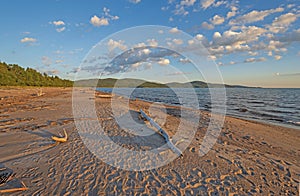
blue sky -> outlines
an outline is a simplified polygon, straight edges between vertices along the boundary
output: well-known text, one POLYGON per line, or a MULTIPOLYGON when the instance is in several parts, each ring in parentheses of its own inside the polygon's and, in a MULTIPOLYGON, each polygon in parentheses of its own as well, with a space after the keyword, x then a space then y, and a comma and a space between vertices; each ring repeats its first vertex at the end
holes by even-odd
MULTIPOLYGON (((24 67, 32 67, 40 71, 70 79, 74 79, 79 66, 93 46, 106 37, 124 29, 142 25, 161 25, 176 29, 182 30, 201 42, 209 52, 209 59, 219 67, 225 83, 267 87, 300 87, 300 19, 300 3, 296 0, 268 0, 264 1, 252 0, 243 1, 211 0, 110 0, 45 0, 41 1, 33 0, 1 0, 0 5, 1 9, 0 16, 1 29, 0 34, 0 60, 9 63, 16 63, 24 67)), ((170 81, 182 81, 178 75, 185 74, 190 80, 203 79, 195 74, 186 66, 179 71, 172 68, 176 64, 170 56, 160 56, 159 59, 148 58, 154 70, 159 71, 160 77, 152 80, 165 82, 170 81)), ((136 77, 150 79, 153 73, 143 71, 142 74, 132 73, 136 77)), ((122 40, 113 40, 114 46, 122 49, 122 40)), ((180 39, 173 40, 173 44, 181 45, 180 39)))

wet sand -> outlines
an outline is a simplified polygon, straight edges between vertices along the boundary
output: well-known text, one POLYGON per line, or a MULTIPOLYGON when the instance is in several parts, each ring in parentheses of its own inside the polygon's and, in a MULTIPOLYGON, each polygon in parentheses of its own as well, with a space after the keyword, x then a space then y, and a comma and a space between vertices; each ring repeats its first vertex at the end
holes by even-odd
MULTIPOLYGON (((0 166, 12 169, 15 174, 14 178, 25 183, 29 190, 14 193, 13 195, 137 195, 270 195, 298 195, 300 176, 300 130, 238 119, 231 117, 226 117, 224 126, 213 148, 204 156, 199 157, 199 149, 208 125, 210 114, 202 111, 194 111, 201 113, 201 118, 197 127, 192 141, 183 152, 183 156, 175 158, 172 162, 158 168, 145 171, 127 171, 113 167, 105 163, 92 154, 85 146, 75 126, 72 108, 72 88, 42 88, 43 96, 38 96, 40 88, 0 88, 0 166), (50 137, 62 135, 64 128, 67 132, 69 137, 67 143, 56 144, 50 137)), ((111 110, 111 98, 102 98, 97 94, 92 100, 96 103, 98 119, 106 134, 122 147, 132 150, 147 150, 164 145, 164 139, 150 127, 144 133, 153 133, 147 140, 143 140, 130 134, 131 127, 120 127, 115 120, 111 110)), ((143 123, 139 116, 139 109, 142 109, 152 117, 172 138, 179 125, 179 121, 184 121, 187 127, 194 124, 193 118, 183 119, 178 112, 180 108, 172 106, 162 106, 138 100, 130 100, 130 111, 126 111, 122 104, 118 105, 117 109, 120 113, 119 122, 128 115, 138 122, 143 123)), ((174 144, 180 147, 181 143, 174 138, 174 144)), ((119 101, 126 103, 126 99, 117 97, 119 101)), ((4 185, 0 185, 0 190, 4 189, 4 185)), ((12 181, 12 185, 19 183, 12 181)), ((161 151, 169 151, 168 148, 161 151)))

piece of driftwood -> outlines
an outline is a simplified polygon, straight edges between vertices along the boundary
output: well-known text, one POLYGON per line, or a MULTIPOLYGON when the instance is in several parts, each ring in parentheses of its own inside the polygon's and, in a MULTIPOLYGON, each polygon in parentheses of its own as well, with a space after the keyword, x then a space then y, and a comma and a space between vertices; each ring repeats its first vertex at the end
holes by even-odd
POLYGON ((24 191, 28 190, 27 186, 25 185, 23 181, 20 181, 23 187, 15 188, 4 189, 0 190, 0 193, 10 193, 20 191, 24 191))
POLYGON ((19 191, 24 191, 29 189, 26 187, 22 187, 20 188, 16 188, 8 189, 0 190, 0 193, 9 193, 19 191))
POLYGON ((103 94, 105 95, 97 95, 98 98, 112 98, 113 96, 114 95, 109 95, 103 94))
POLYGON ((152 119, 148 116, 147 116, 145 112, 141 109, 140 112, 142 117, 149 121, 152 126, 155 127, 164 138, 167 143, 167 144, 170 148, 172 150, 177 154, 180 156, 182 156, 182 152, 174 145, 170 139, 169 135, 152 119))
POLYGON ((52 136, 52 139, 57 142, 66 142, 68 138, 68 136, 64 128, 64 132, 65 136, 62 138, 54 136, 52 136))

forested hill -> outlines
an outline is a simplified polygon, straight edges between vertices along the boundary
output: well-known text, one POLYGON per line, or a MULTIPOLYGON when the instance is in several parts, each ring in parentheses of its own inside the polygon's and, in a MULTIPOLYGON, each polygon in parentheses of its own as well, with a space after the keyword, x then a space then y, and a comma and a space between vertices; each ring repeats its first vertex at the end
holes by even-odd
POLYGON ((0 86, 43 86, 64 87, 68 87, 73 86, 73 82, 68 80, 60 79, 59 77, 55 76, 48 76, 46 73, 42 74, 39 72, 31 68, 27 68, 25 69, 15 64, 7 64, 3 62, 0 62, 0 86))

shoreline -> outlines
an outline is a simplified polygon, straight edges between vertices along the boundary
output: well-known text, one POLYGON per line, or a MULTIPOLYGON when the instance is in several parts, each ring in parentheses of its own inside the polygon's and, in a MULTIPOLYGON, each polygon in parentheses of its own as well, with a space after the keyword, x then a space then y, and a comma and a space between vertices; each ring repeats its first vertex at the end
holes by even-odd
MULTIPOLYGON (((289 128, 293 129, 298 130, 300 131, 300 124, 294 123, 281 123, 271 122, 263 120, 255 119, 244 117, 240 117, 236 115, 230 114, 229 114, 226 112, 225 116, 228 117, 234 118, 242 120, 251 122, 260 123, 267 125, 279 126, 285 128, 289 128)), ((180 105, 170 104, 162 102, 158 102, 165 105, 179 107, 183 107, 180 105)), ((199 110, 202 112, 206 112, 210 113, 210 111, 209 110, 201 109, 197 109, 191 108, 189 109, 199 110)), ((97 92, 105 94, 113 94, 111 93, 105 92, 100 90, 96 90, 95 92, 97 92)), ((150 103, 154 103, 155 102, 147 100, 145 99, 137 99, 139 100, 150 103)), ((117 96, 121 96, 123 95, 119 95, 117 96)))
MULTIPOLYGON (((300 132, 296 129, 245 120, 233 117, 226 116, 224 126, 213 147, 205 156, 199 156, 199 149, 204 137, 209 120, 209 112, 198 111, 201 117, 199 124, 191 142, 183 152, 183 157, 175 159, 169 163, 159 168, 143 171, 127 171, 110 166, 90 152, 79 135, 75 125, 72 109, 72 88, 52 88, 10 89, 0 89, 0 97, 7 97, 0 101, 0 155, 2 159, 0 166, 12 169, 15 174, 15 178, 25 183, 29 190, 18 192, 12 195, 22 194, 26 195, 41 194, 90 195, 135 194, 201 195, 218 194, 222 195, 247 194, 298 194, 298 185, 300 181, 300 132), (64 128, 67 132, 69 137, 67 142, 59 144, 50 148, 54 143, 50 136, 58 136, 63 133, 64 128), (41 96, 32 95, 40 89, 45 93, 41 96), (10 157, 14 158, 6 160, 10 157)), ((113 139, 119 145, 132 150, 145 150, 160 147, 164 142, 163 138, 154 132, 150 138, 137 137, 126 131, 134 128, 130 127, 120 127, 115 120, 111 119, 112 113, 110 108, 111 100, 107 98, 99 98, 95 96, 93 100, 96 106, 98 120, 107 135, 113 139)), ((169 134, 172 139, 179 126, 180 120, 186 122, 185 131, 188 131, 193 122, 193 118, 181 119, 178 115, 179 107, 136 100, 129 101, 132 118, 137 122, 142 122, 138 117, 138 112, 141 108, 151 116, 169 134)), ((116 96, 118 102, 116 115, 124 116, 126 109, 123 105, 127 99, 116 96)), ((170 151, 168 149, 162 148, 162 153, 170 151)), ((129 156, 125 161, 134 161, 129 156)), ((180 146, 175 137, 175 145, 180 146)), ((116 163, 120 164, 119 160, 115 159, 116 163)), ((110 149, 109 145, 103 149, 110 149)), ((148 131, 153 131, 150 126, 148 131)))

